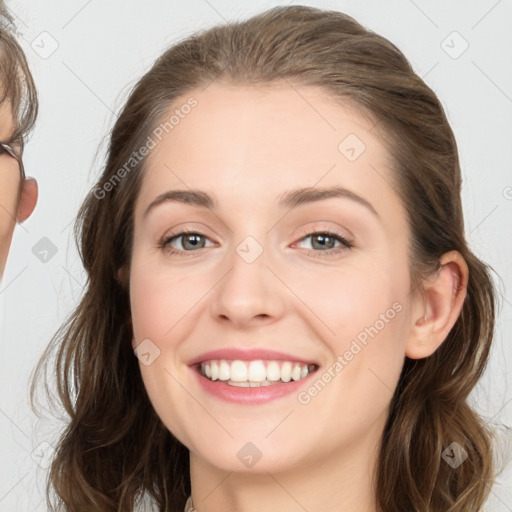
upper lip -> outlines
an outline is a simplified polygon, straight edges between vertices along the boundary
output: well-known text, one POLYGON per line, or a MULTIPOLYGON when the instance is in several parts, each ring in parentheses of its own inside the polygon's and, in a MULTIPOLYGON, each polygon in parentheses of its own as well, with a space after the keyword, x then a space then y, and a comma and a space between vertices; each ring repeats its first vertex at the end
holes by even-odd
POLYGON ((315 361, 291 354, 268 349, 253 349, 227 348, 225 349, 218 349, 203 353, 189 361, 187 365, 192 366, 206 361, 215 360, 243 360, 247 361, 252 360, 278 360, 296 362, 307 364, 317 364, 315 361))

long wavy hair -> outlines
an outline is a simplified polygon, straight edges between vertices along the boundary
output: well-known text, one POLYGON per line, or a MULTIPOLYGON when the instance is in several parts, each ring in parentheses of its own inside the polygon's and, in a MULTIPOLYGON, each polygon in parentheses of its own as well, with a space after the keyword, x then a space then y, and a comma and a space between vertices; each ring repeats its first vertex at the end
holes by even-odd
POLYGON ((143 158, 114 187, 107 184, 145 142, 177 99, 215 80, 236 85, 266 85, 286 79, 290 84, 320 86, 334 98, 350 103, 375 122, 375 131, 393 158, 393 183, 407 212, 410 229, 410 259, 411 291, 439 267, 439 256, 452 249, 460 252, 470 268, 467 295, 460 315, 445 341, 429 358, 405 360, 384 431, 375 475, 376 503, 385 512, 475 512, 481 509, 494 478, 492 430, 468 404, 468 396, 485 369, 494 332, 496 296, 490 269, 471 252, 465 239, 461 195, 461 175, 456 142, 439 99, 414 71, 400 49, 343 13, 301 6, 275 7, 249 19, 202 30, 171 46, 135 85, 112 130, 104 170, 79 211, 75 231, 79 252, 88 277, 83 297, 65 324, 59 329, 39 362, 31 388, 32 398, 42 373, 46 391, 67 411, 67 426, 60 437, 48 479, 48 503, 52 510, 110 512, 132 512, 144 495, 163 512, 181 512, 191 489, 188 450, 167 430, 150 404, 131 345, 129 281, 120 277, 119 270, 130 266, 134 206, 145 169, 143 158), (466 461, 455 470, 442 459, 442 452, 455 441, 469 454, 466 461), (47 372, 50 361, 57 392, 52 394, 47 372))

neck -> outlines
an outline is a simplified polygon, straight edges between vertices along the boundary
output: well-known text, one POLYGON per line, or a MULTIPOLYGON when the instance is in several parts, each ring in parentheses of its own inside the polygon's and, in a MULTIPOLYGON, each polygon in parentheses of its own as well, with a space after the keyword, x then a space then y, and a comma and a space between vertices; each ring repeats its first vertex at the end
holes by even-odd
POLYGON ((219 469, 191 452, 190 459, 192 498, 194 509, 198 512, 223 512, 227 510, 235 510, 239 512, 274 512, 288 510, 315 512, 339 512, 341 505, 344 512, 379 512, 375 502, 375 492, 372 482, 380 440, 372 436, 357 445, 339 452, 332 452, 308 464, 304 462, 296 467, 280 472, 267 471, 238 473, 219 469))

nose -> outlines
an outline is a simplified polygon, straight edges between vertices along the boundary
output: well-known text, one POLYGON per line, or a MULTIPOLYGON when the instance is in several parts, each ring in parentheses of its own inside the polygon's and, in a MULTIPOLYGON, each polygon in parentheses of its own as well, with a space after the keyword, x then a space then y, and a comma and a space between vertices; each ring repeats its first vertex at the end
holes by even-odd
POLYGON ((219 321, 239 327, 255 326, 273 322, 282 317, 285 307, 285 286, 278 278, 274 269, 271 270, 267 264, 268 260, 266 253, 262 246, 251 237, 247 237, 237 247, 231 259, 231 267, 213 290, 211 305, 211 313, 219 321))

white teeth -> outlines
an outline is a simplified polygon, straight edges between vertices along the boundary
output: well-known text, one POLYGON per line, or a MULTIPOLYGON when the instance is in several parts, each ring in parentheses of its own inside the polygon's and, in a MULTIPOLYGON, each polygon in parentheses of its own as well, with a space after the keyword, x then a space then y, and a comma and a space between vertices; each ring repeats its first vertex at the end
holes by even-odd
POLYGON ((219 367, 217 362, 216 361, 212 361, 211 364, 211 380, 213 380, 214 381, 218 379, 219 373, 219 367))
POLYGON ((243 382, 238 382, 230 380, 227 383, 227 384, 238 387, 254 387, 267 386, 272 384, 267 380, 265 380, 261 382, 253 382, 249 381, 243 382))
MULTIPOLYGON (((227 362, 225 361, 220 361, 219 370, 218 376, 219 380, 229 380, 230 376, 230 368, 227 362)), ((237 379, 232 379, 235 380, 237 379)))
MULTIPOLYGON (((249 365, 248 371, 248 375, 247 380, 254 382, 263 382, 266 378, 266 370, 263 361, 251 361, 249 365)), ((232 363, 235 364, 236 361, 232 363)))
POLYGON ((272 361, 268 363, 266 371, 266 376, 269 381, 273 381, 274 382, 280 380, 281 376, 281 373, 279 365, 276 361, 272 361))
POLYGON ((288 382, 291 380, 291 376, 292 366, 290 362, 284 362, 281 368, 281 380, 284 382, 288 382))
MULTIPOLYGON (((248 370, 246 364, 238 360, 236 360, 231 363, 230 371, 226 371, 226 376, 220 380, 230 380, 237 382, 244 382, 248 380, 247 378, 248 370)), ((224 363, 228 369, 229 367, 228 363, 221 360, 221 364, 224 363)))
POLYGON ((224 360, 215 360, 201 363, 201 373, 212 381, 219 380, 233 386, 242 387, 252 387, 267 386, 276 383, 280 381, 286 383, 292 380, 297 381, 306 377, 309 373, 315 369, 314 365, 309 366, 305 364, 287 361, 282 362, 273 360, 269 361, 255 360, 250 362, 239 360, 228 361, 224 360))

